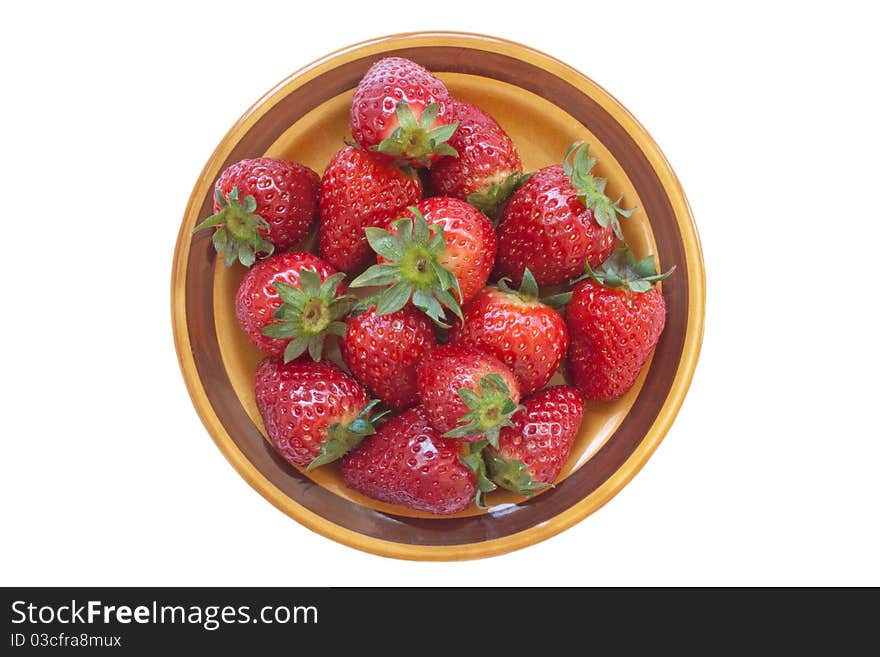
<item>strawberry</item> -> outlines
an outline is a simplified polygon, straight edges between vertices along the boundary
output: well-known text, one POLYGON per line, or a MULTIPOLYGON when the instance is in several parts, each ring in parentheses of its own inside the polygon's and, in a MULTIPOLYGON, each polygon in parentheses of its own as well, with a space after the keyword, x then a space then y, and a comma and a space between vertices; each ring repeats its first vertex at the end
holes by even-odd
POLYGON ((596 161, 589 156, 589 146, 577 141, 570 147, 563 160, 563 164, 546 167, 536 172, 512 194, 505 207, 498 228, 498 256, 495 269, 496 277, 507 276, 519 284, 524 270, 528 265, 540 286, 559 284, 583 273, 585 264, 597 268, 613 251, 615 235, 622 240, 618 215, 629 217, 634 210, 622 210, 604 194, 605 180, 589 173, 596 161))
POLYGON ((484 455, 488 477, 499 486, 520 494, 529 495, 552 484, 558 478, 580 428, 584 410, 584 401, 576 387, 568 386, 553 386, 523 400, 523 408, 512 417, 512 425, 501 430, 497 447, 487 446, 484 455))
POLYGON ((416 406, 390 419, 372 435, 342 459, 341 472, 346 485, 374 499, 436 514, 452 514, 465 509, 476 496, 476 478, 459 460, 460 445, 458 441, 442 438, 428 421, 426 411, 420 406, 416 406))
POLYGON ((657 274, 653 255, 636 262, 632 252, 625 247, 615 251, 599 270, 594 271, 587 266, 587 278, 575 287, 565 315, 571 340, 568 364, 569 377, 588 401, 607 401, 619 398, 629 391, 658 340, 665 324, 666 312, 664 299, 659 289, 651 284, 670 276, 672 269, 664 274, 657 274))
POLYGON ((445 437, 462 439, 469 442, 485 439, 495 446, 501 427, 510 426, 510 418, 519 408, 520 391, 518 382, 510 370, 494 357, 472 348, 455 345, 441 345, 426 353, 417 370, 419 397, 432 426, 445 437))
POLYGON ((336 153, 327 166, 321 179, 320 194, 319 251, 322 258, 340 271, 349 272, 365 264, 371 254, 363 229, 370 226, 384 227, 390 219, 399 217, 405 208, 420 201, 423 193, 422 181, 416 176, 407 176, 400 170, 357 148, 346 146, 336 153))
POLYGON ((315 256, 305 252, 286 252, 273 255, 259 262, 248 271, 240 283, 235 300, 236 315, 241 327, 256 347, 271 355, 284 355, 285 361, 294 360, 308 349, 313 360, 320 360, 325 334, 344 335, 346 326, 341 320, 352 306, 355 297, 344 294, 343 275, 315 256))
POLYGON ((563 317, 550 305, 565 303, 571 295, 563 294, 540 301, 537 285, 530 271, 526 267, 520 289, 513 290, 507 286, 505 278, 495 287, 486 287, 462 308, 463 321, 454 325, 450 333, 450 343, 473 347, 493 356, 509 367, 520 383, 521 393, 526 396, 547 384, 562 362, 568 347, 568 334, 563 317))
POLYGON ((522 164, 512 140, 491 115, 473 104, 453 98, 454 113, 459 126, 448 142, 458 153, 458 158, 442 158, 431 166, 429 176, 432 186, 439 195, 452 197, 467 201, 488 215, 492 217, 522 179, 522 164))
POLYGON ((457 127, 451 96, 443 83, 425 68, 410 60, 398 57, 389 57, 380 60, 371 66, 359 83, 354 93, 350 110, 351 132, 356 142, 365 150, 378 152, 383 157, 399 165, 426 167, 442 155, 457 156, 456 151, 446 143, 457 127))
POLYGON ((370 393, 391 407, 404 408, 418 403, 416 367, 426 351, 436 345, 437 341, 431 321, 411 306, 407 306, 391 314, 378 315, 372 307, 363 313, 350 316, 347 321, 347 332, 340 342, 340 349, 343 360, 353 375, 367 387, 370 393))
POLYGON ((251 266, 259 253, 270 255, 275 251, 288 249, 305 236, 313 223, 317 211, 319 178, 314 171, 296 162, 273 158, 244 159, 231 165, 222 172, 215 185, 214 215, 199 224, 193 232, 214 226, 213 241, 217 253, 224 252, 225 265, 229 266, 237 259, 245 266, 251 266))
POLYGON ((364 437, 375 433, 374 423, 383 414, 372 416, 372 411, 378 400, 369 401, 364 388, 353 378, 331 363, 300 360, 284 363, 278 357, 268 357, 258 365, 255 376, 255 389, 256 403, 270 440, 275 450, 291 464, 310 469, 338 459, 361 442, 364 437))
POLYGON ((388 286, 376 298, 376 312, 380 315, 398 311, 411 299, 413 304, 442 326, 445 306, 460 317, 460 303, 466 302, 484 286, 491 271, 496 249, 496 239, 491 223, 477 210, 463 201, 442 197, 424 199, 418 206, 407 209, 410 217, 392 221, 387 229, 369 228, 365 230, 368 243, 378 255, 378 263, 351 282, 351 287, 388 286))

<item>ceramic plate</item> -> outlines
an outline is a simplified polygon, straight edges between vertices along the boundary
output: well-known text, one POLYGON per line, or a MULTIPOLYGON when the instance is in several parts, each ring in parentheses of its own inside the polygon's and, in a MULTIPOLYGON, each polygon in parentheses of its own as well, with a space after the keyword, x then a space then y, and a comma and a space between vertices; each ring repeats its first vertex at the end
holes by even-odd
MULTIPOLYGON (((562 531, 602 506, 636 474, 666 434, 687 392, 701 345, 704 299, 704 278, 698 237, 683 191, 659 148, 638 122, 611 96, 582 73, 540 52, 500 39, 467 34, 433 33, 392 36, 353 46, 330 55, 293 74, 249 109, 219 144, 196 183, 179 231, 172 278, 172 315, 178 359, 193 402, 210 435, 238 472, 271 503, 312 530, 352 547, 387 556, 411 559, 449 560, 485 557, 524 547, 562 531), (226 166, 245 157, 273 156, 297 160, 320 172, 348 135, 348 109, 353 90, 370 64, 385 56, 406 56, 439 75, 454 95, 487 109, 513 138, 527 172, 559 161, 573 140, 587 140, 612 198, 623 195, 626 206, 639 209, 624 225, 625 237, 638 256, 655 253, 663 270, 675 264, 677 272, 662 284, 668 313, 665 331, 634 389, 618 402, 589 405, 569 462, 556 486, 528 500, 503 492, 490 494, 488 510, 473 508, 452 517, 438 517, 370 500, 344 487, 335 465, 306 474, 277 457, 267 442, 254 399, 253 372, 261 357, 236 324, 233 299, 244 268, 225 268, 214 252, 208 230, 191 236, 191 229, 212 212, 213 183, 226 166)), ((313 236, 301 246, 314 247, 313 236)))

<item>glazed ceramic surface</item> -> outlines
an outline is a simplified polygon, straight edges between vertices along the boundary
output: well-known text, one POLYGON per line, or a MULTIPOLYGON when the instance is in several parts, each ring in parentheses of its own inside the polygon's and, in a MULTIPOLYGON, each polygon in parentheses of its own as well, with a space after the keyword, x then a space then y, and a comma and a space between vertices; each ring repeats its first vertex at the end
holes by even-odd
MULTIPOLYGON (((669 165, 649 135, 617 101, 581 73, 544 54, 507 41, 475 35, 440 33, 393 36, 354 46, 331 55, 294 74, 247 111, 216 148, 195 186, 179 232, 172 278, 172 316, 179 361, 192 401, 213 439, 239 473, 274 505, 312 530, 356 548, 391 557, 440 560, 484 557, 523 547, 562 531, 602 506, 634 476, 664 437, 682 402, 696 364, 702 335, 704 280, 699 242, 684 194, 669 165), (675 264, 677 272, 662 284, 667 310, 666 329, 632 392, 616 403, 588 404, 581 431, 557 486, 528 500, 503 491, 491 494, 485 511, 475 507, 452 517, 438 517, 371 500, 345 487, 333 464, 306 474, 277 457, 267 442, 254 399, 253 372, 262 355, 248 341, 235 320, 233 299, 244 270, 239 264, 227 269, 215 255, 208 230, 191 236, 191 229, 212 212, 213 183, 221 171, 236 160, 266 155, 297 160, 319 172, 349 136, 348 108, 355 85, 372 63, 385 56, 409 57, 438 74, 454 95, 487 109, 513 138, 527 171, 558 163, 573 140, 588 141, 611 199, 623 195, 625 207, 639 208, 624 224, 624 235, 637 255, 656 254, 663 270, 675 264)), ((297 248, 314 249, 314 235, 297 248)), ((560 372, 551 383, 564 381, 560 372)))

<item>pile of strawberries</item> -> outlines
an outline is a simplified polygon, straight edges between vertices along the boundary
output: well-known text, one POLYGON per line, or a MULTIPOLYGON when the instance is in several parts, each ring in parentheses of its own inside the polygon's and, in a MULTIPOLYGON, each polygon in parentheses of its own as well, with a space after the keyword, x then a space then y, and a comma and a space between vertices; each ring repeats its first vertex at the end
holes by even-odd
POLYGON ((338 460, 346 485, 372 498, 438 514, 458 513, 500 486, 525 496, 552 485, 560 474, 581 424, 585 403, 617 399, 631 388, 665 325, 665 307, 653 256, 637 260, 623 242, 619 219, 631 215, 605 194, 605 180, 594 175, 588 144, 575 143, 557 164, 525 175, 514 143, 486 111, 452 96, 439 78, 412 61, 391 57, 374 63, 354 92, 350 114, 353 142, 337 151, 321 176, 297 162, 266 158, 242 160, 228 167, 216 181, 214 214, 194 229, 213 228, 213 243, 228 267, 237 261, 249 268, 238 289, 234 307, 242 330, 267 357, 257 367, 254 381, 257 405, 273 448, 294 466, 310 469, 338 460), (318 255, 296 249, 318 218, 318 255), (327 339, 338 339, 342 364, 323 358, 327 339), (546 386, 566 360, 568 385, 546 386))

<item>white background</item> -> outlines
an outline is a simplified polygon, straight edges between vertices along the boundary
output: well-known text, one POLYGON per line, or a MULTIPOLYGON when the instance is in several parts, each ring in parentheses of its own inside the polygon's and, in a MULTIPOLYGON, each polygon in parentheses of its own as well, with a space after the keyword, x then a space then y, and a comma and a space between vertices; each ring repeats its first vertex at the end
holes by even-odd
POLYGON ((152 3, 137 10, 124 3, 17 3, 6 8, 0 48, 3 209, 0 232, 3 291, 0 585, 879 585, 880 575, 877 302, 878 151, 877 21, 856 3, 731 3, 542 3, 518 14, 514 4, 466 1, 431 4, 258 2, 152 3), (502 36, 550 53, 584 72, 615 95, 650 130, 683 182, 701 234, 707 273, 707 316, 703 351, 690 393, 670 433, 638 476, 605 507, 555 538, 509 555, 465 563, 411 563, 367 555, 316 535, 276 510, 238 476, 214 445, 193 410, 178 368, 171 335, 169 285, 175 238, 189 193, 214 146, 248 106, 292 71, 337 48, 386 33, 457 28, 502 36))

